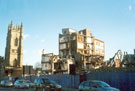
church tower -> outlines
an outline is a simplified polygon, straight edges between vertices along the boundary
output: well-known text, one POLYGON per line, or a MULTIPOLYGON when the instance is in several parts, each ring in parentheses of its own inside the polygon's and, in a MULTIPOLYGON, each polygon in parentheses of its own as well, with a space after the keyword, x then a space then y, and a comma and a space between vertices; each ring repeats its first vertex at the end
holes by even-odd
POLYGON ((23 24, 19 25, 21 26, 16 25, 16 28, 13 27, 12 20, 10 25, 9 23, 8 30, 6 43, 5 56, 6 66, 16 68, 22 68, 23 56, 23 24))

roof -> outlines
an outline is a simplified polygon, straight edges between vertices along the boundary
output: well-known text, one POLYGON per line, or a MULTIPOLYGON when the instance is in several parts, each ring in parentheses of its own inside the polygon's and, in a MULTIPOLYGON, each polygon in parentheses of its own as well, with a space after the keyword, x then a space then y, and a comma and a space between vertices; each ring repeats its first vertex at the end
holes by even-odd
POLYGON ((88 80, 81 83, 88 82, 102 82, 104 81, 96 80, 88 80))

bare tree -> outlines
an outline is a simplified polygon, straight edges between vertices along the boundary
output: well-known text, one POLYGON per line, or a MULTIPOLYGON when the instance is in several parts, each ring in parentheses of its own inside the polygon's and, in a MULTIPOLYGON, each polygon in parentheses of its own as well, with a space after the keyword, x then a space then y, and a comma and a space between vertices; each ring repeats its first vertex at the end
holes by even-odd
POLYGON ((0 56, 0 65, 2 65, 4 61, 4 57, 2 56, 0 56))
POLYGON ((34 66, 35 70, 37 68, 41 68, 41 63, 40 62, 36 62, 34 66))

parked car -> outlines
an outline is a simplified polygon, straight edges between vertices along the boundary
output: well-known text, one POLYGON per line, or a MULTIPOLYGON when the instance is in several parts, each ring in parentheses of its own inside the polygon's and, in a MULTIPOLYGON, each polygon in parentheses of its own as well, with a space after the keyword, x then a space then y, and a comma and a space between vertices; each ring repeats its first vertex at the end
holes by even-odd
POLYGON ((0 86, 5 87, 12 87, 13 86, 13 82, 9 80, 3 80, 0 82, 0 86))
POLYGON ((55 82, 56 81, 50 80, 47 78, 36 78, 34 82, 36 87, 39 87, 49 89, 53 89, 57 91, 61 90, 62 88, 62 86, 55 82))
POLYGON ((90 80, 82 82, 79 86, 79 91, 121 91, 119 89, 112 87, 108 84, 103 81, 93 80, 90 80))
POLYGON ((17 88, 29 88, 34 86, 34 84, 28 80, 16 80, 14 84, 14 87, 17 88))
POLYGON ((35 87, 45 87, 44 81, 46 80, 50 80, 48 78, 44 78, 40 77, 41 78, 36 78, 34 81, 35 87))

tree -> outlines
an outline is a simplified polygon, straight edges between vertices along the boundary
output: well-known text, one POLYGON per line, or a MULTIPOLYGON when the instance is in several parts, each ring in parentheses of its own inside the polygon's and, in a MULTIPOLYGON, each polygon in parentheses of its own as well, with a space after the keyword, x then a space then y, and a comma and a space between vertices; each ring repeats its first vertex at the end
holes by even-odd
POLYGON ((0 56, 0 66, 4 61, 4 57, 2 56, 0 56))
POLYGON ((40 62, 36 62, 34 66, 35 70, 37 68, 41 68, 41 63, 40 62))
POLYGON ((4 57, 2 56, 0 56, 0 61, 4 61, 4 57))
POLYGON ((3 71, 4 61, 4 57, 0 56, 0 81, 2 77, 2 75, 4 72, 3 71))

